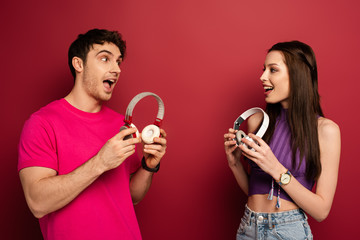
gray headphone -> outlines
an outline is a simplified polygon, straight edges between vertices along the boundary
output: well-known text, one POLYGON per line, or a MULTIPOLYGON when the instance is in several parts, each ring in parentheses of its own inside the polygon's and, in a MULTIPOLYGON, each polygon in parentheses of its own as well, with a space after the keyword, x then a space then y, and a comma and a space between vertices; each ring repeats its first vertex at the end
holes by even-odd
MULTIPOLYGON (((153 93, 149 92, 142 92, 134 97, 130 102, 127 108, 124 121, 125 123, 120 129, 120 131, 128 128, 135 127, 135 126, 132 122, 132 113, 135 106, 140 100, 148 96, 153 96, 157 100, 158 106, 158 112, 154 124, 149 125, 144 128, 141 135, 142 140, 146 143, 149 144, 153 143, 154 141, 153 142, 154 137, 159 137, 160 135, 160 128, 164 115, 164 104, 161 98, 157 95, 153 93)), ((124 139, 126 139, 134 137, 139 137, 139 133, 137 130, 136 133, 131 136, 131 135, 126 136, 124 139)))
POLYGON ((248 136, 241 130, 240 131, 239 128, 242 122, 252 115, 258 112, 262 112, 263 114, 263 120, 261 125, 255 135, 260 137, 261 138, 262 138, 266 131, 268 127, 269 123, 269 119, 268 115, 260 108, 257 107, 249 109, 243 113, 235 120, 233 128, 234 130, 238 130, 236 133, 236 138, 233 140, 236 140, 238 146, 239 144, 244 145, 248 147, 250 149, 254 151, 254 150, 255 149, 251 148, 241 141, 242 138, 248 139, 250 141, 255 142, 252 138, 248 136))

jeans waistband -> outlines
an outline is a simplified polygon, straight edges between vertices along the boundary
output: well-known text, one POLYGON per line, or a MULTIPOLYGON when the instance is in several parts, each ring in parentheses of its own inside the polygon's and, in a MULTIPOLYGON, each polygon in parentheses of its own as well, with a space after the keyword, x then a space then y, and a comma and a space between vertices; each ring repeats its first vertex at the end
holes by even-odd
POLYGON ((298 209, 287 211, 272 213, 268 213, 256 212, 252 210, 246 205, 245 206, 245 210, 244 217, 246 221, 250 224, 250 222, 255 223, 258 225, 269 225, 269 228, 273 228, 274 225, 304 220, 307 220, 307 217, 305 213, 302 209, 298 209))

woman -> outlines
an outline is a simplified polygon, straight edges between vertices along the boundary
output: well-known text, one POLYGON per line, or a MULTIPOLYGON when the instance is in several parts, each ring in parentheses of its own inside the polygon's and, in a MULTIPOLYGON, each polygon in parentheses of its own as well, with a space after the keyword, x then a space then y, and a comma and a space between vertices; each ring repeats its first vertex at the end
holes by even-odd
POLYGON ((261 239, 265 236, 269 239, 313 239, 305 212, 320 222, 328 216, 333 200, 337 183, 340 154, 340 131, 338 126, 331 120, 324 118, 319 101, 317 77, 317 67, 314 53, 310 46, 298 41, 276 43, 268 52, 265 61, 263 74, 260 79, 264 88, 265 100, 267 104, 266 109, 270 120, 269 127, 263 139, 251 134, 259 127, 262 120, 261 113, 252 115, 248 121, 249 136, 257 142, 257 144, 244 138, 240 141, 255 149, 253 151, 243 145, 237 146, 234 139, 236 131, 232 128, 224 136, 225 150, 229 166, 242 190, 248 197, 244 215, 237 233, 237 239, 261 239), (250 173, 246 171, 240 160, 241 155, 247 158, 250 166, 250 173), (311 191, 316 181, 315 193, 311 191))

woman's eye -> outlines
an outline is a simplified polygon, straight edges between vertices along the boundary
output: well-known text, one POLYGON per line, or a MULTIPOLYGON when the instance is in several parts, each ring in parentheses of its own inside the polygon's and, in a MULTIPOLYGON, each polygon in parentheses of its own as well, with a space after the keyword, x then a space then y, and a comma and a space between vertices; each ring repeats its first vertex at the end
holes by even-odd
POLYGON ((269 70, 273 73, 277 71, 276 69, 272 68, 269 70))

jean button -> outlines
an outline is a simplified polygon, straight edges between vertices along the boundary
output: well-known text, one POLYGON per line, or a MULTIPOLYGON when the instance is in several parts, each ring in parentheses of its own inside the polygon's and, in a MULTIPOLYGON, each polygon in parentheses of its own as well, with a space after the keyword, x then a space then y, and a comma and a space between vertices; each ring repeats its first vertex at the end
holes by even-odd
POLYGON ((263 216, 259 216, 258 219, 259 221, 263 221, 264 217, 263 219, 263 216))

